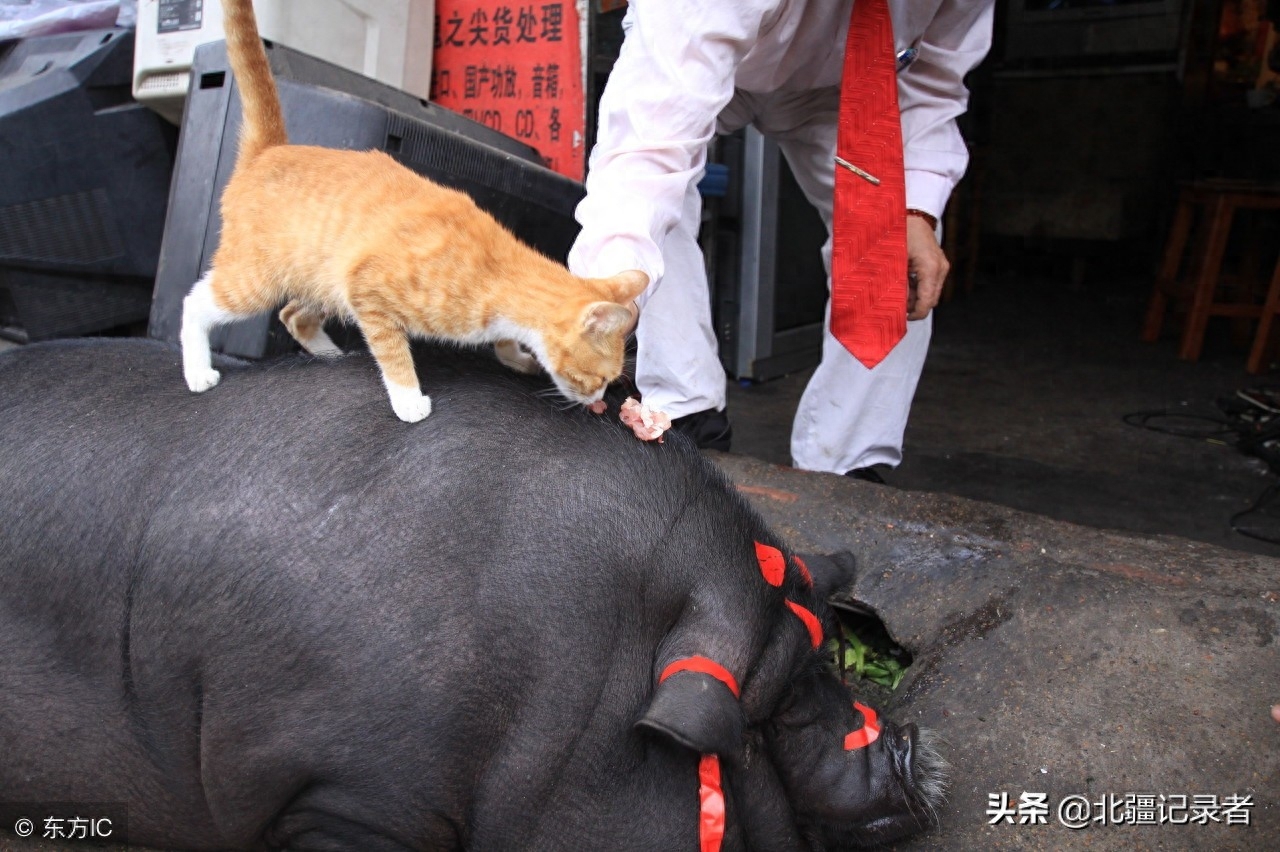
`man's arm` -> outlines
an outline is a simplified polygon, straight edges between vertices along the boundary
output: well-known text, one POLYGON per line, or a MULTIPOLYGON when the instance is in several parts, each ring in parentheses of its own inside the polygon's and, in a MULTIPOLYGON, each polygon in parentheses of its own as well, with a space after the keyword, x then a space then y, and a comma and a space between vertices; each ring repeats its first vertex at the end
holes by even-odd
POLYGON ((717 116, 733 96, 735 70, 757 39, 763 18, 777 5, 778 0, 738 0, 728 3, 693 0, 633 0, 628 15, 629 28, 600 102, 596 144, 590 156, 586 196, 575 212, 582 229, 568 257, 569 269, 582 276, 603 277, 625 269, 640 269, 649 275, 653 290, 663 274, 662 243, 680 215, 686 191, 704 170, 707 145, 714 133, 717 116))
MULTIPOLYGON (((963 175, 968 161, 968 152, 955 120, 966 109, 969 97, 963 78, 983 59, 991 45, 994 0, 944 0, 920 41, 918 58, 899 75, 899 100, 903 127, 907 209, 917 210, 939 219, 954 187, 963 175)), ((909 319, 925 318, 937 302, 950 266, 925 218, 913 215, 907 221, 908 262, 913 281, 909 319)))

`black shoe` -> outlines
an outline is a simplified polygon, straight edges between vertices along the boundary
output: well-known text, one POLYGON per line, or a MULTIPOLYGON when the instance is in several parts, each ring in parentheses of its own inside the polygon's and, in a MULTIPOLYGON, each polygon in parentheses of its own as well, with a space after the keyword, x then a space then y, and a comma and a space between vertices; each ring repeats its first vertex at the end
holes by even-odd
POLYGON ((725 452, 729 452, 732 435, 732 427, 724 411, 704 410, 672 420, 672 428, 684 434, 694 441, 698 449, 710 449, 725 452))
POLYGON ((880 474, 872 467, 854 468, 844 474, 845 476, 877 484, 886 484, 886 482, 880 474))

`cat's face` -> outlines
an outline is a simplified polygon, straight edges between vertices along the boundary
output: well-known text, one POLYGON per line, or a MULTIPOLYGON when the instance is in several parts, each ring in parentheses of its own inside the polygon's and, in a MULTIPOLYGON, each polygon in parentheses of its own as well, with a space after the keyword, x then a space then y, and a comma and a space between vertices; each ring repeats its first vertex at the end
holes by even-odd
POLYGON ((555 341, 544 341, 546 357, 544 365, 561 394, 571 401, 587 405, 602 398, 607 386, 621 375, 625 354, 625 341, 630 319, 629 311, 615 304, 597 303, 605 306, 612 317, 606 321, 607 328, 596 322, 586 329, 580 322, 577 329, 566 333, 555 341))
POLYGON ((627 307, 646 287, 649 279, 645 273, 632 269, 607 279, 597 279, 596 284, 609 301, 592 301, 579 310, 569 309, 567 317, 555 330, 543 338, 543 362, 557 388, 568 399, 586 406, 601 399, 607 386, 621 375, 624 363, 626 339, 635 321, 632 311, 627 307))

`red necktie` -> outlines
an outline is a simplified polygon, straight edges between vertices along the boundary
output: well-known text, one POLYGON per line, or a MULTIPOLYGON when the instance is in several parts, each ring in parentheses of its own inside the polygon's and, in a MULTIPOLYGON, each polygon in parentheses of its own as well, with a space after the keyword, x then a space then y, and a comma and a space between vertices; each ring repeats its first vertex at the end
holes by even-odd
POLYGON ((834 197, 830 332, 862 363, 870 368, 879 363, 906 333, 907 276, 905 180, 897 90, 895 48, 887 0, 855 0, 847 38, 841 90, 834 197))

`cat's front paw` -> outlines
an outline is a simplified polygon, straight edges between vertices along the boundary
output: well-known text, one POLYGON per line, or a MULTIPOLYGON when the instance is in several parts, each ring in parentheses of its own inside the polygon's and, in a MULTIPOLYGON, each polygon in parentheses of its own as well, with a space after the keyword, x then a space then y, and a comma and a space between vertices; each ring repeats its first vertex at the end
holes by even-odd
POLYGON ((404 388, 394 387, 389 389, 390 400, 394 411, 398 418, 405 422, 411 423, 418 422, 426 418, 431 413, 432 405, 429 397, 421 393, 415 388, 404 388))
POLYGON ((184 375, 189 388, 192 392, 199 393, 206 391, 218 384, 220 377, 220 372, 214 369, 194 369, 185 371, 184 375))

